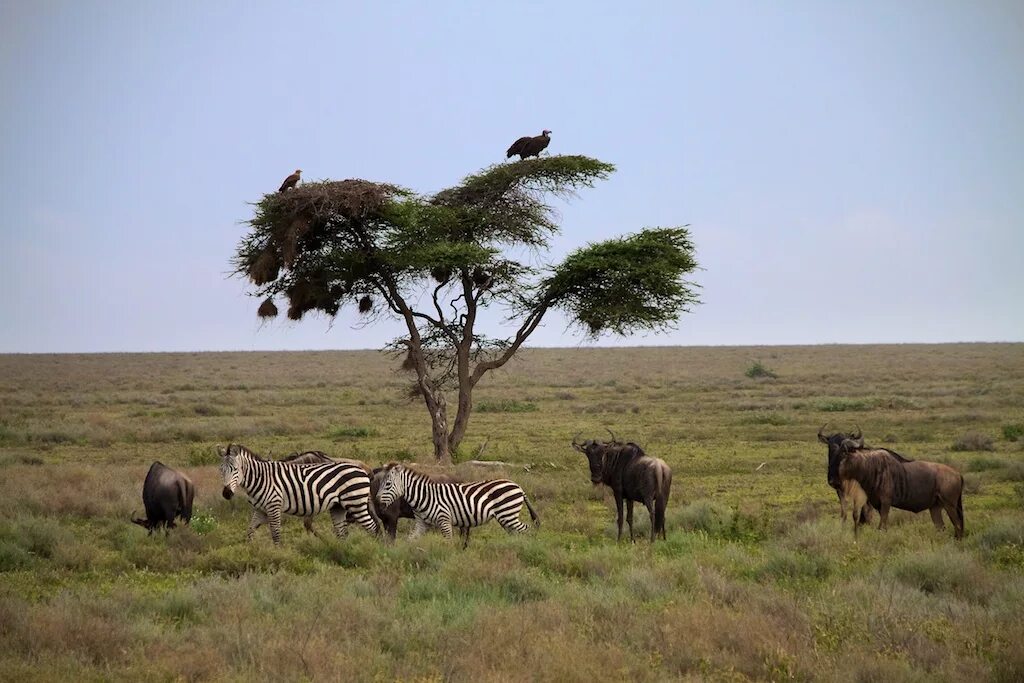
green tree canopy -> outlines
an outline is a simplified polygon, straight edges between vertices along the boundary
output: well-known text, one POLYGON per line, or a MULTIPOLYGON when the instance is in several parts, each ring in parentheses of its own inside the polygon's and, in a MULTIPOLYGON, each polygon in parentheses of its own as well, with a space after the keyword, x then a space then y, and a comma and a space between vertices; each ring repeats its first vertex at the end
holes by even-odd
POLYGON ((472 407, 472 390, 486 373, 507 363, 551 309, 560 309, 589 335, 665 329, 696 302, 695 285, 685 279, 697 266, 686 227, 655 228, 579 248, 559 264, 539 270, 510 255, 523 247, 541 254, 558 231, 548 197, 568 197, 613 173, 613 165, 583 156, 546 156, 491 167, 429 197, 398 186, 355 179, 308 183, 288 191, 266 195, 256 206, 248 233, 239 244, 234 261, 236 273, 249 279, 263 301, 258 313, 266 318, 278 314, 275 300, 287 303, 287 316, 295 321, 314 310, 333 317, 347 304, 361 311, 393 315, 406 323, 407 333, 391 345, 406 352, 405 367, 416 374, 412 392, 422 397, 431 416, 436 457, 446 461, 464 437, 472 407), (493 339, 477 333, 478 314, 494 306, 521 325, 513 337, 493 339), (448 427, 446 392, 458 391, 458 409, 453 427, 448 427), (424 307, 414 303, 425 289, 432 294, 424 307))

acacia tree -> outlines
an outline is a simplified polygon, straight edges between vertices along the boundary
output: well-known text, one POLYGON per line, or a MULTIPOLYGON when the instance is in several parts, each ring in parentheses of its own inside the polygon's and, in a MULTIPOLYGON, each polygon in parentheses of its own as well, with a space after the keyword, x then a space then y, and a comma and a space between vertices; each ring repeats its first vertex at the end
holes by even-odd
POLYGON ((435 457, 446 463, 464 438, 471 413, 473 389, 488 372, 506 365, 552 309, 560 309, 589 336, 667 328, 696 301, 695 286, 683 278, 697 268, 688 231, 683 227, 645 229, 630 236, 580 247, 559 264, 536 269, 514 252, 543 252, 558 229, 548 197, 567 197, 614 172, 613 165, 583 156, 549 156, 493 166, 434 196, 422 196, 395 185, 358 180, 309 183, 288 191, 266 195, 256 205, 248 234, 240 241, 234 261, 236 273, 249 279, 263 301, 257 313, 264 318, 278 315, 275 298, 287 302, 287 317, 296 321, 312 310, 334 317, 345 304, 356 305, 361 313, 392 315, 405 323, 407 332, 388 347, 405 353, 404 368, 416 375, 411 392, 422 399, 431 418, 435 457), (509 338, 489 338, 476 331, 482 311, 499 307, 519 328, 509 338), (458 395, 454 422, 449 423, 448 395, 458 395))

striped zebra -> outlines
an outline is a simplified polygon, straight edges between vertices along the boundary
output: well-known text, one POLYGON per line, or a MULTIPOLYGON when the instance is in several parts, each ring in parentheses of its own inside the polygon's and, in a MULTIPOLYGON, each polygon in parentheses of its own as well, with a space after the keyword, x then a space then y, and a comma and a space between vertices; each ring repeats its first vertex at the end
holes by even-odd
POLYGON ((428 475, 392 462, 385 469, 385 475, 377 496, 377 503, 385 508, 403 496, 413 510, 417 522, 409 538, 415 538, 424 533, 429 525, 437 526, 446 538, 453 538, 453 527, 458 527, 465 540, 463 547, 468 545, 470 528, 484 524, 492 517, 509 533, 524 532, 528 527, 518 517, 524 502, 536 528, 540 526, 540 520, 521 487, 514 482, 505 479, 463 483, 453 483, 436 481, 428 475))
POLYGON ((369 476, 364 466, 351 462, 299 465, 283 462, 264 460, 242 445, 230 444, 226 449, 218 448, 221 456, 220 470, 224 481, 223 496, 229 500, 240 487, 246 494, 254 512, 245 539, 251 540, 256 530, 264 523, 269 523, 271 536, 275 544, 280 543, 281 513, 309 518, 327 509, 330 513, 336 535, 340 538, 346 535, 349 518, 371 533, 378 534, 378 527, 368 507, 370 486, 369 476))

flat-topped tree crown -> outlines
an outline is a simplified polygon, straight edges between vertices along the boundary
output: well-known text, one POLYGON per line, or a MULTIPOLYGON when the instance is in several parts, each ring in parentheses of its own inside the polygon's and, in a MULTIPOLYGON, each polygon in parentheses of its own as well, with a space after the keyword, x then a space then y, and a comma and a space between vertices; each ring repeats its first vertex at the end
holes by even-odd
POLYGON ((422 196, 400 186, 357 179, 304 183, 284 193, 267 194, 257 204, 234 259, 236 273, 250 280, 262 301, 260 317, 277 315, 276 298, 288 301, 287 316, 296 321, 312 310, 334 316, 347 304, 362 312, 393 316, 405 322, 407 333, 389 345, 405 354, 404 368, 416 373, 411 395, 422 397, 430 414, 436 455, 445 461, 464 436, 472 406, 471 391, 487 371, 503 366, 539 325, 547 311, 557 307, 593 336, 606 332, 624 335, 635 329, 663 329, 696 302, 692 284, 682 279, 697 267, 686 228, 658 228, 580 248, 557 266, 540 269, 512 255, 526 246, 534 254, 542 253, 559 229, 548 197, 569 197, 613 173, 613 165, 584 156, 547 156, 489 167, 432 196, 422 196), (513 337, 493 340, 477 332, 478 315, 495 304, 521 325, 513 337), (458 409, 454 423, 448 427, 446 392, 457 391, 458 409))

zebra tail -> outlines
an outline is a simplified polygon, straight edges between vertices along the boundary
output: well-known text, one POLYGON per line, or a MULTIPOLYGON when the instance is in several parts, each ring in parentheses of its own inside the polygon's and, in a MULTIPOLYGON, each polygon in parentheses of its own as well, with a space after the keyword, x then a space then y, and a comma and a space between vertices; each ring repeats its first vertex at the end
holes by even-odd
POLYGON ((524 495, 524 502, 526 506, 532 520, 536 528, 540 528, 541 524, 540 519, 530 502, 528 498, 524 495))

